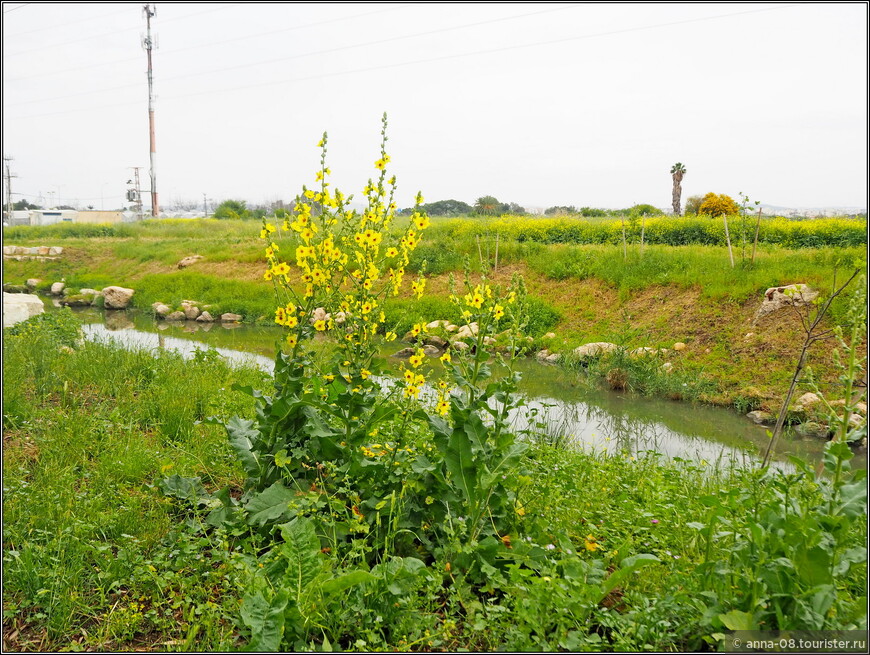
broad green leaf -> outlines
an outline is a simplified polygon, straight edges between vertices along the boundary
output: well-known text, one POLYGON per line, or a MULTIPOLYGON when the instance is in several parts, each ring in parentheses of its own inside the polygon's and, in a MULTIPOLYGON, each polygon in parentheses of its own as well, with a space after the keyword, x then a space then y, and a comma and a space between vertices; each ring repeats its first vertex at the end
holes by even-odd
POLYGON ((866 482, 861 475, 859 481, 843 484, 839 490, 839 502, 835 513, 852 518, 865 515, 867 511, 867 489, 866 482))
POLYGON ((466 500, 470 504, 476 503, 478 499, 476 473, 472 453, 472 448, 466 432, 457 430, 451 434, 444 457, 445 465, 452 476, 453 485, 459 489, 466 500))
POLYGON ((747 631, 756 629, 757 625, 752 614, 737 610, 733 610, 727 613, 718 615, 724 626, 730 630, 735 630, 747 631))
POLYGON ((809 548, 801 544, 797 548, 793 557, 794 565, 799 577, 808 585, 813 586, 825 584, 831 581, 831 555, 826 549, 819 545, 809 548))
POLYGON ((249 652, 275 652, 281 650, 281 644, 284 633, 284 612, 288 603, 287 591, 281 590, 271 600, 267 600, 260 591, 245 596, 240 609, 240 615, 243 623, 251 629, 252 637, 248 647, 249 652))
POLYGON ((244 470, 249 477, 257 477, 261 471, 257 455, 253 450, 253 441, 257 440, 260 432, 253 427, 253 421, 233 416, 225 425, 229 438, 230 444, 240 461, 244 470))
POLYGON ((276 453, 274 457, 275 465, 279 467, 285 467, 291 462, 291 458, 289 457, 286 449, 281 449, 276 453))
POLYGON ((489 429, 483 422, 481 418, 475 413, 469 413, 462 427, 468 438, 474 452, 479 452, 483 450, 485 446, 489 429))
POLYGON ((371 581, 377 578, 369 572, 364 570, 358 569, 326 581, 322 583, 320 588, 324 594, 334 594, 345 590, 363 583, 371 581))
POLYGON ((387 584, 387 588, 390 593, 396 596, 404 595, 410 592, 418 582, 418 578, 421 571, 425 572, 426 566, 421 560, 411 557, 400 557, 394 556, 389 560, 375 566, 372 570, 372 575, 380 578, 387 584))
POLYGON ((322 555, 320 551, 320 542, 316 534, 313 523, 305 517, 297 517, 291 521, 279 526, 284 542, 280 548, 281 555, 287 562, 285 581, 294 599, 298 601, 307 586, 320 572, 322 568, 322 555))
POLYGON ((510 468, 530 446, 527 442, 515 442, 509 446, 506 450, 495 457, 492 463, 492 474, 497 475, 507 473, 510 468))
POLYGON ((199 477, 194 477, 186 478, 175 474, 158 482, 158 486, 165 495, 174 497, 194 503, 198 501, 201 497, 209 495, 207 491, 201 482, 199 477))
POLYGON ((632 574, 636 571, 646 566, 660 561, 657 556, 643 553, 623 559, 620 564, 620 568, 602 582, 599 596, 596 602, 600 603, 613 589, 624 581, 632 574))
POLYGON ((287 488, 279 480, 265 490, 251 498, 245 506, 249 514, 248 523, 252 525, 263 525, 267 522, 279 519, 288 510, 288 504, 294 499, 294 492, 287 488))

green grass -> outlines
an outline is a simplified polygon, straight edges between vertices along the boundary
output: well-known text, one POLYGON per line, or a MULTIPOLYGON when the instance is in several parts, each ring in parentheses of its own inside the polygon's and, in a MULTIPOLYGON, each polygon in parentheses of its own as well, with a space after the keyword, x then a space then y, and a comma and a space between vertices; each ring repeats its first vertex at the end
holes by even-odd
MULTIPOLYGON (((73 347, 75 324, 63 310, 4 331, 3 588, 4 634, 16 633, 13 650, 240 650, 252 636, 239 613, 239 603, 274 552, 269 537, 202 529, 201 517, 161 494, 155 484, 166 475, 199 476, 210 490, 239 487, 244 477, 220 427, 200 422, 209 416, 253 416, 251 397, 230 390, 234 382, 266 390, 271 384, 259 370, 230 368, 209 351, 187 361, 173 354, 129 351, 86 342, 73 347)), ((791 551, 772 542, 751 556, 749 537, 761 539, 753 511, 764 525, 776 519, 784 488, 796 502, 812 503, 818 492, 806 478, 763 478, 725 463, 695 463, 644 453, 583 453, 543 444, 536 443, 508 483, 522 501, 524 515, 513 544, 490 574, 491 590, 473 585, 438 559, 413 573, 392 574, 334 596, 314 594, 307 616, 313 627, 295 649, 336 648, 363 650, 641 650, 682 651, 715 648, 716 615, 746 607, 752 590, 740 581, 753 579, 757 566, 770 567, 791 551), (563 562, 574 553, 600 573, 626 556, 647 552, 660 560, 627 579, 601 606, 591 601, 589 581, 563 562), (722 536, 709 545, 704 533, 716 503, 721 503, 722 536)), ((826 627, 867 627, 862 599, 866 583, 866 560, 853 551, 866 541, 866 520, 840 521, 841 552, 852 552, 858 560, 838 581, 836 610, 826 627)), ((355 570, 356 560, 319 555, 332 576, 355 570)), ((807 532, 815 523, 794 527, 807 532)))

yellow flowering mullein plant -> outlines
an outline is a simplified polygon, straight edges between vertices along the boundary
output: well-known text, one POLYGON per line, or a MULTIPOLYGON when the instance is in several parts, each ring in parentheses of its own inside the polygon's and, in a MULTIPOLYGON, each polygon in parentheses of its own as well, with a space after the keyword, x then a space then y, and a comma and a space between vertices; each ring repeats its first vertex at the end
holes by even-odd
MULTIPOLYGON (((363 190, 366 207, 360 211, 351 208, 352 197, 331 186, 331 172, 326 163, 327 134, 320 140, 321 158, 313 187, 303 186, 292 208, 278 225, 265 221, 260 232, 268 266, 263 277, 274 284, 278 300, 274 321, 286 329, 286 344, 276 358, 275 379, 278 395, 265 401, 260 415, 261 433, 272 423, 272 432, 263 440, 266 453, 259 455, 256 486, 262 490, 277 482, 325 489, 324 475, 333 476, 334 484, 346 477, 354 490, 348 506, 358 508, 350 517, 359 532, 360 513, 403 485, 414 449, 408 447, 411 432, 405 427, 419 409, 418 398, 426 381, 422 350, 412 358, 410 372, 387 392, 377 380, 378 333, 384 331, 384 301, 403 292, 406 267, 429 222, 419 192, 406 227, 397 226, 396 177, 387 173, 386 120, 383 116, 381 154, 373 163, 376 173, 363 190), (325 355, 317 355, 311 340, 328 336, 331 347, 325 355)), ((422 275, 411 283, 413 294, 420 298, 426 285, 422 275)), ((397 337, 387 330, 387 342, 397 337)))

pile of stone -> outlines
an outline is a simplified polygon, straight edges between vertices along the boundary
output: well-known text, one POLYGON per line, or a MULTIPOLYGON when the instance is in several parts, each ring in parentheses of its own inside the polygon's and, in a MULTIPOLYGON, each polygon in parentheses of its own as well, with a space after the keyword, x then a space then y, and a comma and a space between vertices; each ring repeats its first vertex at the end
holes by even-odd
POLYGON ((215 318, 208 310, 209 306, 192 300, 183 300, 179 308, 174 308, 162 302, 157 302, 151 305, 156 318, 172 322, 193 321, 200 323, 211 323, 215 322, 230 323, 240 323, 244 316, 233 313, 225 313, 215 318))
POLYGON ((129 308, 135 290, 119 286, 109 286, 99 290, 88 288, 82 288, 77 291, 68 288, 64 282, 56 282, 51 285, 49 294, 59 298, 58 303, 63 306, 92 306, 101 304, 103 308, 110 310, 124 310, 129 308))
MULTIPOLYGON (((800 421, 795 430, 800 436, 826 439, 833 435, 834 429, 831 425, 833 417, 827 416, 828 412, 821 398, 813 392, 807 392, 800 396, 789 408, 787 416, 789 421, 800 421)), ((849 430, 857 428, 866 422, 867 410, 867 404, 860 402, 855 405, 854 411, 849 417, 849 430)), ((775 424, 778 417, 772 413, 761 410, 754 410, 745 415, 757 424, 771 426, 775 424)), ((846 400, 835 400, 829 404, 834 412, 841 415, 846 404, 846 400)))
POLYGON ((32 260, 56 261, 63 252, 63 247, 53 247, 45 246, 33 247, 13 246, 3 245, 3 256, 4 260, 24 261, 32 260))

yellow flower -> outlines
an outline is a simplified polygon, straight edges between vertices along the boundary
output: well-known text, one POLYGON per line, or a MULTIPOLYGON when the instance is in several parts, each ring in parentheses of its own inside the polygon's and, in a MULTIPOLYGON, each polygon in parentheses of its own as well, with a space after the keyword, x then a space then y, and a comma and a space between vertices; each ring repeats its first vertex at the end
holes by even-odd
POLYGON ((264 280, 268 281, 272 280, 273 276, 272 272, 273 271, 269 270, 265 272, 263 276, 264 280))
POLYGON ((386 166, 386 162, 387 163, 385 159, 380 159, 375 162, 375 167, 379 170, 384 170, 386 166))
POLYGON ((360 374, 363 379, 367 379, 371 376, 371 372, 366 369, 361 369, 360 374))
POLYGON ((445 352, 440 358, 441 363, 449 363, 453 360, 451 360, 451 356, 449 352, 445 352))
POLYGON ((502 306, 497 304, 496 304, 494 308, 494 319, 498 320, 504 316, 504 311, 502 306))
POLYGON ((422 298, 424 291, 426 282, 425 278, 422 278, 417 281, 412 282, 411 286, 412 292, 416 294, 417 298, 422 298))
POLYGON ((450 407, 449 403, 443 399, 436 404, 435 412, 443 416, 447 415, 449 413, 450 407))
POLYGON ((409 362, 415 369, 422 365, 424 354, 422 349, 418 349, 415 355, 414 355, 409 358, 409 362))
POLYGON ((397 333, 390 331, 388 332, 387 332, 385 336, 385 340, 388 342, 394 341, 397 337, 397 333))
POLYGON ((591 534, 586 536, 584 546, 588 551, 593 552, 602 548, 600 544, 597 543, 595 537, 591 534))
POLYGON ((526 512, 522 504, 517 504, 515 511, 517 515, 522 516, 524 516, 526 512))
POLYGON ((404 372, 404 377, 407 383, 413 383, 414 377, 414 373, 410 369, 406 369, 404 372))
POLYGON ((314 322, 314 328, 318 331, 324 331, 326 328, 326 321, 324 320, 319 320, 314 322))
POLYGON ((294 334, 289 334, 286 339, 287 343, 291 348, 296 346, 297 344, 297 336, 294 334))

